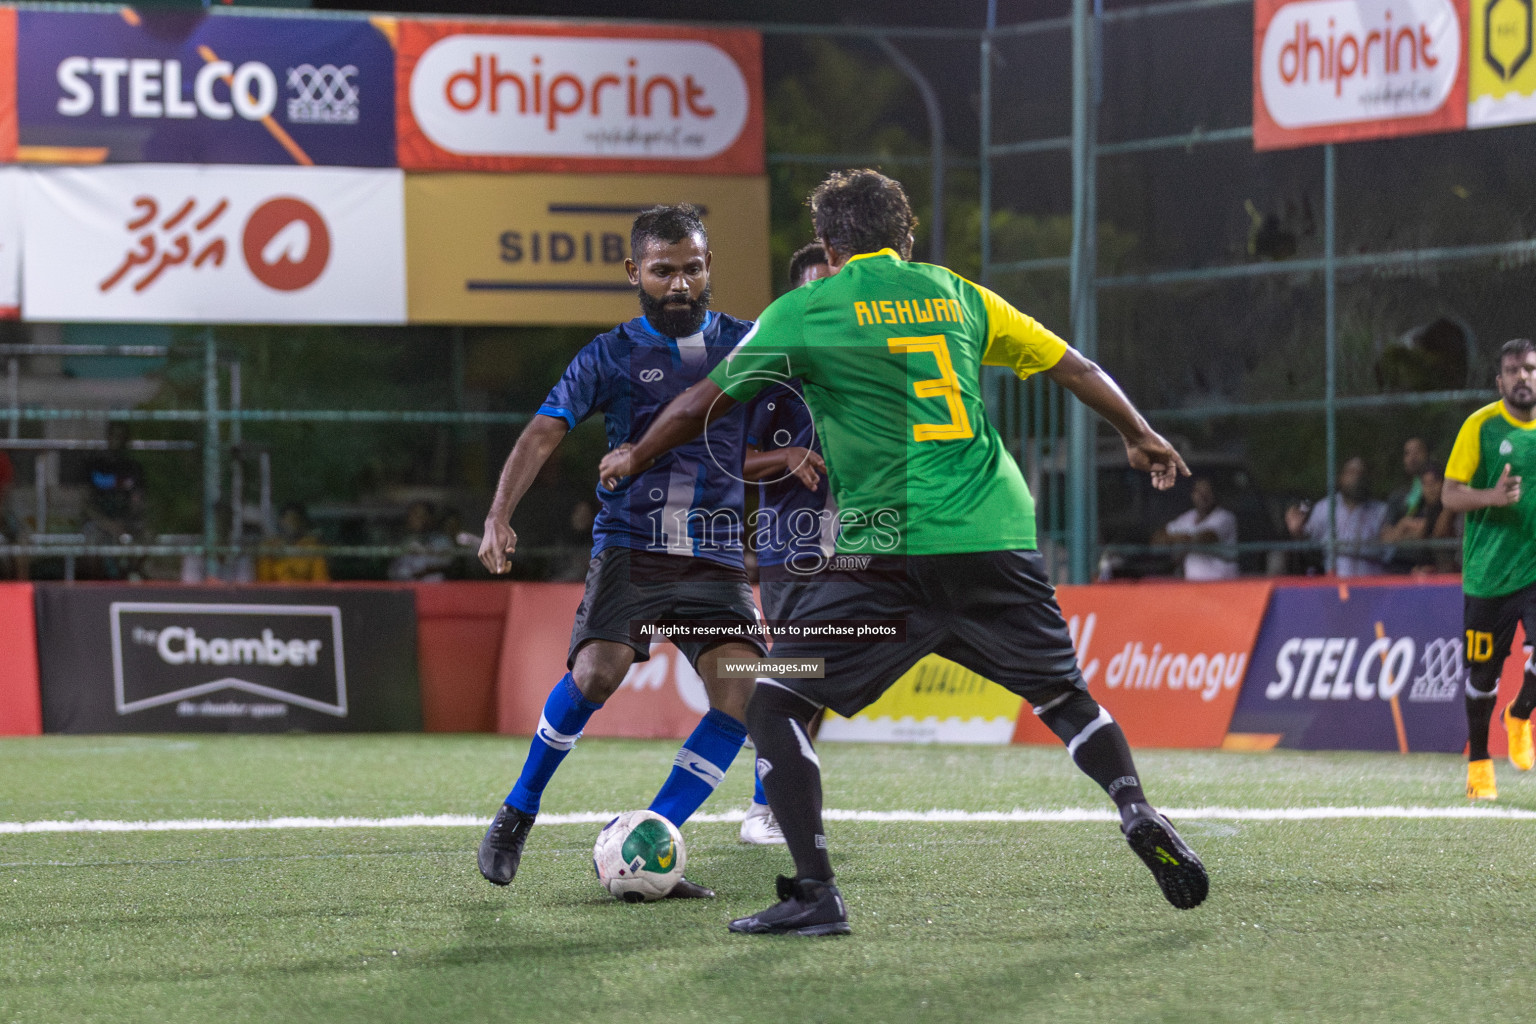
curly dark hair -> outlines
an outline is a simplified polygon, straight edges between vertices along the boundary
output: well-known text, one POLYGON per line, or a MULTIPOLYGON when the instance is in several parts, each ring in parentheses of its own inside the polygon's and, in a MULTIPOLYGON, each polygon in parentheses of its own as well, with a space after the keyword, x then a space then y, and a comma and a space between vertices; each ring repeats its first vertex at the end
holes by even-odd
POLYGON ((812 193, 808 200, 816 233, 821 240, 846 256, 875 252, 883 248, 892 248, 905 259, 910 258, 911 237, 918 222, 900 183, 874 170, 833 171, 812 193))
POLYGON ((818 265, 825 265, 829 263, 825 247, 819 242, 813 242, 802 247, 793 253, 788 268, 788 277, 791 287, 798 286, 801 277, 808 268, 818 265))
POLYGON ((699 235, 708 247, 708 233, 701 219, 703 211, 699 207, 684 203, 672 205, 659 205, 641 212, 633 223, 630 240, 632 258, 638 262, 645 247, 653 240, 668 244, 675 243, 695 234, 699 235))

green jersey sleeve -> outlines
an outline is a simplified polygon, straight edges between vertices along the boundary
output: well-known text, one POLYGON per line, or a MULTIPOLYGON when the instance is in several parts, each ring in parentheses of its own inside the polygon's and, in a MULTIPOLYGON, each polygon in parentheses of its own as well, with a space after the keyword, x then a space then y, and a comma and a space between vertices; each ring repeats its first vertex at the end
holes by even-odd
POLYGON ((806 376, 808 371, 803 355, 804 287, 785 294, 765 309, 753 327, 737 346, 709 375, 709 379, 737 402, 747 402, 768 385, 806 376))

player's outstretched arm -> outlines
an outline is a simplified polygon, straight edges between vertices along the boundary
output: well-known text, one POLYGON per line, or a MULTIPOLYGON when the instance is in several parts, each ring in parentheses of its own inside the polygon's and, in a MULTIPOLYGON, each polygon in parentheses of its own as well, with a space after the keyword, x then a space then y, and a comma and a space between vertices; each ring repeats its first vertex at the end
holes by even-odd
POLYGON ((793 475, 809 490, 816 490, 825 471, 825 462, 819 453, 803 447, 789 447, 766 451, 749 446, 744 460, 742 477, 750 483, 793 475))
POLYGON ((1503 507, 1517 503, 1521 496, 1521 477, 1513 475, 1511 465, 1506 463, 1499 478, 1491 488, 1474 488, 1462 481, 1446 477, 1442 493, 1442 504, 1444 509, 1453 513, 1469 512, 1491 507, 1503 507))
POLYGON ((509 522, 516 507, 549 457, 569 430, 565 419, 543 415, 535 415, 521 433, 501 472, 495 494, 487 516, 478 558, 491 573, 501 574, 509 570, 507 556, 516 550, 517 537, 509 522))
POLYGON ((1096 364, 1069 348, 1058 362, 1045 373, 1110 423, 1123 437, 1130 465, 1137 470, 1149 473, 1154 486, 1162 491, 1171 488, 1179 475, 1188 476, 1189 470, 1173 446, 1150 426, 1111 377, 1096 364))
POLYGON ((734 407, 738 403, 707 378, 693 385, 668 404, 636 443, 618 447, 608 453, 600 463, 599 473, 602 486, 612 489, 621 479, 648 468, 662 454, 701 435, 708 424, 734 407))

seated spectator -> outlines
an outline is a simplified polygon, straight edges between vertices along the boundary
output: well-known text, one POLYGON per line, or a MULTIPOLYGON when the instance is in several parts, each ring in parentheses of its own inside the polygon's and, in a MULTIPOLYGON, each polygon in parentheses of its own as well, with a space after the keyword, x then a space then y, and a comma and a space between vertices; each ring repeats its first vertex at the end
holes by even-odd
POLYGON ((1339 472, 1336 492, 1311 507, 1297 505, 1287 509, 1284 518, 1291 537, 1309 539, 1318 544, 1327 544, 1331 507, 1337 544, 1334 572, 1342 577, 1385 573, 1385 554, 1379 545, 1381 532, 1386 520, 1387 505, 1370 497, 1368 468, 1363 458, 1356 456, 1345 461, 1339 472))
MULTIPOLYGON (((1219 506, 1213 483, 1207 477, 1196 477, 1192 483, 1191 500, 1193 507, 1172 521, 1154 537, 1154 542, 1173 545, 1236 545, 1238 538, 1236 517, 1229 511, 1219 506)), ((1181 556, 1183 578, 1193 581, 1204 581, 1232 579, 1238 577, 1238 565, 1234 552, 1188 551, 1181 556)))
MULTIPOLYGON (((273 583, 312 583, 329 582, 330 576, 326 560, 322 555, 290 555, 270 553, 261 555, 257 562, 256 577, 258 582, 273 583)), ((313 530, 304 504, 291 501, 281 509, 277 536, 266 542, 265 547, 319 547, 322 541, 313 530)))
POLYGON ((1392 567, 1419 574, 1454 571, 1455 553, 1452 549, 1432 550, 1417 546, 1412 542, 1434 539, 1449 539, 1455 536, 1455 514, 1444 508, 1441 502, 1444 482, 1443 468, 1431 462, 1419 476, 1419 496, 1411 505, 1412 510, 1382 527, 1381 538, 1384 543, 1403 546, 1394 550, 1391 561, 1392 567))
POLYGON ((1406 480, 1388 496, 1388 523, 1396 523, 1408 516, 1416 515, 1424 499, 1422 480, 1423 474, 1431 468, 1431 453, 1427 443, 1420 437, 1411 437, 1404 442, 1402 464, 1406 480))
POLYGON ((388 573, 390 580, 421 582, 443 582, 453 562, 454 542, 438 530, 432 506, 419 500, 408 507, 406 518, 406 534, 400 542, 411 549, 409 553, 396 556, 390 563, 388 573))

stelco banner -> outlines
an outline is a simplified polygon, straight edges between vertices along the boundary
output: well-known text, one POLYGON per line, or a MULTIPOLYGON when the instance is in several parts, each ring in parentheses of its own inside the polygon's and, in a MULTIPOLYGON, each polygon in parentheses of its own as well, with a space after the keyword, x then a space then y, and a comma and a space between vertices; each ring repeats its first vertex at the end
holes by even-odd
POLYGON ((745 318, 755 318, 770 301, 767 179, 758 177, 615 175, 515 175, 440 174, 406 176, 409 318, 414 322, 442 323, 613 324, 639 315, 636 294, 624 271, 631 225, 638 212, 660 203, 691 202, 702 207, 714 257, 711 275, 714 308, 745 318))
POLYGON ((1276 589, 1230 726, 1238 745, 1252 749, 1279 745, 1285 748, 1460 752, 1468 739, 1463 699, 1467 676, 1463 653, 1461 588, 1454 584, 1318 586, 1276 589))
POLYGON ((251 17, 212 17, 191 13, 141 12, 125 6, 116 13, 25 11, 19 13, 16 77, 20 159, 54 163, 159 162, 395 166, 394 60, 385 22, 251 17))
POLYGON ((407 20, 399 24, 397 83, 399 165, 410 170, 689 172, 762 175, 764 160, 760 35, 754 32, 645 26, 562 26, 538 23, 446 22, 407 20))
POLYGON ((138 165, 94 168, 33 169, 26 172, 23 208, 23 309, 28 320, 133 322, 350 323, 402 323, 405 315, 403 176, 398 170, 298 169, 138 165))
MULTIPOLYGON (((1255 148, 1261 150, 1456 130, 1467 126, 1467 0, 1255 0, 1253 120, 1255 148)), ((1524 0, 1509 0, 1516 8, 1524 0)))
POLYGON ((282 731, 384 731, 422 728, 416 657, 414 599, 409 590, 180 588, 40 586, 37 590, 39 661, 45 732, 282 731))

